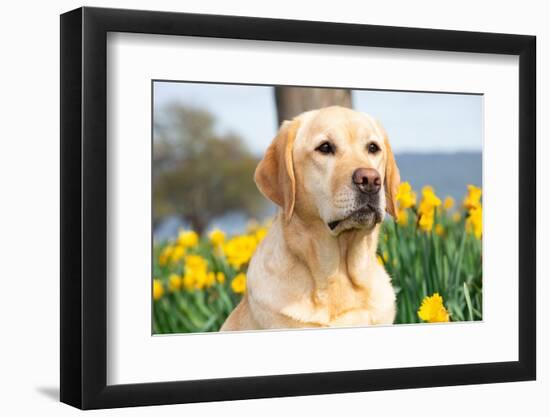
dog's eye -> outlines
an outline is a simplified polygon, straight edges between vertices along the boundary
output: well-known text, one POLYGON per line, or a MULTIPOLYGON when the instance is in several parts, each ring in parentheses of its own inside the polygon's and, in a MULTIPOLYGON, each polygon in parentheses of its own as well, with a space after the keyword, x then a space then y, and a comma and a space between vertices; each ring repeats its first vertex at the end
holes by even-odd
POLYGON ((373 143, 368 144, 368 146, 367 148, 369 153, 375 154, 376 153, 380 151, 380 147, 377 144, 373 142, 373 143))
POLYGON ((335 147, 330 142, 326 141, 324 142, 316 148, 316 152, 317 151, 324 154, 334 154, 335 152, 335 147))

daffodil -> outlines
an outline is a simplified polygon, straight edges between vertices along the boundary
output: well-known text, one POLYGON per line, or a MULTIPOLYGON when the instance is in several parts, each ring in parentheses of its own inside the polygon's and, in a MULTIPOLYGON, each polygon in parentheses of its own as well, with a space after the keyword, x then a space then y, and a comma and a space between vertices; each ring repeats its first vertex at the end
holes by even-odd
POLYGON ((172 254, 174 249, 172 245, 167 245, 161 252, 159 256, 159 262, 160 266, 165 266, 171 259, 172 254))
POLYGON ((185 266, 186 270, 188 269, 195 270, 204 269, 205 271, 208 265, 206 259, 199 255, 189 255, 185 257, 185 266))
POLYGON ((231 282, 231 287, 234 292, 238 294, 243 294, 246 290, 246 275, 243 273, 239 273, 231 282))
POLYGON ((436 224, 434 230, 435 234, 439 236, 443 236, 445 231, 444 227, 440 224, 436 224))
POLYGON ((170 260, 171 262, 176 263, 178 262, 184 257, 185 253, 185 248, 179 245, 174 247, 171 253, 170 260))
POLYGON ((225 282, 226 278, 224 273, 220 271, 216 273, 216 281, 221 284, 223 284, 225 282))
POLYGON ((186 272, 183 277, 183 285, 187 290, 191 290, 194 289, 195 285, 195 276, 197 275, 191 272, 186 272))
POLYGON ((214 247, 220 247, 224 242, 226 237, 224 232, 218 229, 214 229, 209 233, 209 237, 210 241, 214 247))
POLYGON ((382 257, 379 255, 377 255, 376 258, 378 263, 383 266, 384 265, 384 261, 382 257))
POLYGON ((397 223, 401 226, 406 226, 408 223, 408 213, 407 211, 403 209, 399 209, 397 213, 397 223))
POLYGON ((435 194, 434 188, 430 185, 426 185, 422 188, 421 192, 422 190, 423 195, 427 193, 435 194))
POLYGON ((423 214, 420 215, 420 218, 418 224, 419 227, 422 231, 429 232, 432 230, 434 222, 434 214, 433 209, 431 212, 427 212, 423 214))
POLYGON ((182 282, 182 278, 178 275, 174 273, 169 276, 168 285, 170 292, 174 292, 180 290, 181 288, 182 282))
POLYGON ((473 185, 468 185, 467 188, 468 188, 468 192, 463 202, 464 206, 467 210, 471 210, 476 208, 476 207, 480 206, 480 200, 482 195, 482 191, 481 188, 479 188, 473 185))
POLYGON ((462 218, 461 214, 458 212, 454 212, 456 213, 453 213, 452 217, 451 217, 454 222, 459 222, 462 218))
POLYGON ((477 239, 481 239, 483 230, 482 223, 482 209, 481 204, 475 208, 470 210, 468 217, 466 220, 466 228, 469 232, 474 234, 477 239))
POLYGON ((197 270, 189 270, 185 272, 183 279, 183 283, 184 287, 188 290, 198 289, 202 289, 206 286, 207 280, 207 271, 202 269, 197 270))
POLYGON ((216 276, 214 272, 208 272, 206 276, 205 282, 205 286, 208 288, 212 287, 216 281, 216 276))
POLYGON ((185 288, 189 290, 194 289, 200 289, 204 288, 207 284, 208 280, 207 273, 208 264, 206 260, 199 255, 189 255, 185 257, 185 272, 183 278, 183 284, 185 288))
POLYGON ((412 190, 411 185, 407 182, 402 182, 399 186, 397 196, 396 198, 400 208, 405 209, 412 207, 416 204, 416 194, 412 190))
POLYGON ((190 248, 195 246, 198 244, 199 238, 197 233, 191 230, 187 231, 183 230, 179 233, 177 241, 180 246, 184 248, 190 248))
POLYGON ((257 241, 255 237, 248 235, 240 235, 242 236, 237 236, 229 240, 223 247, 224 254, 228 262, 233 268, 238 269, 249 261, 257 246, 257 241))
POLYGON ((447 196, 444 201, 443 204, 443 206, 445 210, 449 210, 453 208, 455 204, 455 201, 453 197, 449 196, 447 196))
POLYGON ((448 322, 450 321, 448 312, 444 305, 442 297, 436 291, 432 296, 428 296, 424 298, 420 307, 417 312, 420 319, 427 322, 448 322))
POLYGON ((153 298, 156 302, 157 301, 163 297, 164 293, 164 289, 162 283, 159 279, 154 279, 153 282, 153 298))
POLYGON ((441 205, 441 200, 437 196, 431 186, 425 186, 422 191, 422 199, 419 206, 419 210, 418 210, 421 215, 427 214, 431 214, 433 218, 433 213, 435 209, 441 205))
POLYGON ((419 228, 424 231, 427 232, 431 231, 433 227, 435 215, 435 209, 441 205, 441 200, 437 196, 431 186, 425 186, 422 190, 422 199, 419 205, 418 212, 419 216, 418 223, 419 228))

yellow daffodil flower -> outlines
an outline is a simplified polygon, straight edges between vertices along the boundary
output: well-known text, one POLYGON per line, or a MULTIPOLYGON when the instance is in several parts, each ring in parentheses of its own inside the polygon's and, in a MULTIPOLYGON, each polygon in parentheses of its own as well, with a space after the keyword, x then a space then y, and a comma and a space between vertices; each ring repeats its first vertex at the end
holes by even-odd
POLYGON ((191 230, 187 231, 183 230, 179 233, 177 241, 179 245, 184 248, 189 248, 193 247, 197 245, 199 241, 199 238, 197 233, 191 230))
POLYGON ((185 266, 186 270, 188 269, 195 270, 202 269, 206 269, 208 265, 206 259, 199 255, 189 255, 185 257, 185 266))
POLYGON ((481 204, 475 208, 469 211, 469 215, 466 221, 466 228, 468 232, 473 233, 475 237, 479 240, 482 236, 483 227, 482 226, 482 209, 481 204))
POLYGON ((436 224, 434 230, 435 234, 439 236, 443 236, 444 234, 445 229, 444 228, 441 224, 436 224))
POLYGON ((171 253, 170 260, 171 262, 176 263, 178 262, 184 257, 185 253, 185 248, 181 246, 177 245, 179 246, 174 247, 171 253))
POLYGON ((405 226, 408 224, 408 213, 407 211, 403 209, 399 209, 397 213, 397 222, 399 225, 404 227, 405 226))
POLYGON ((234 292, 238 294, 243 294, 246 290, 246 276, 244 273, 240 273, 232 280, 231 285, 231 287, 234 292))
POLYGON ((218 229, 215 229, 210 232, 209 237, 210 241, 214 247, 220 247, 224 242, 226 237, 224 232, 218 229))
POLYGON ((208 272, 206 276, 205 282, 205 286, 208 288, 212 287, 216 281, 216 276, 214 272, 208 272))
POLYGON ((205 269, 203 270, 199 270, 193 271, 194 284, 194 288, 197 289, 202 289, 206 287, 207 286, 208 278, 208 274, 206 270, 205 269))
POLYGON ((216 281, 221 284, 223 284, 225 282, 226 278, 224 273, 220 271, 216 273, 216 281))
POLYGON ((255 250, 257 245, 257 241, 255 237, 248 235, 240 235, 242 236, 237 236, 231 239, 224 245, 223 250, 226 258, 228 262, 233 268, 238 269, 249 261, 255 250))
POLYGON ((163 297, 164 293, 164 289, 162 283, 159 279, 154 279, 153 282, 153 298, 156 302, 157 301, 163 297))
POLYGON ((421 214, 418 224, 419 227, 422 231, 429 232, 432 230, 434 222, 434 212, 433 210, 430 212, 426 212, 423 214, 421 214))
POLYGON ((427 214, 431 214, 433 218, 433 213, 435 209, 441 205, 441 200, 437 196, 431 186, 425 186, 422 191, 422 200, 419 206, 419 210, 418 210, 421 215, 427 214))
POLYGON ((194 289, 195 285, 195 274, 194 274, 191 272, 186 272, 183 278, 183 287, 184 285, 185 289, 190 290, 194 289))
POLYGON ((467 188, 468 188, 468 192, 463 202, 464 206, 467 210, 471 210, 479 206, 480 206, 480 200, 482 195, 482 191, 481 188, 479 188, 473 185, 468 185, 467 188))
POLYGON ((199 255, 189 255, 185 257, 185 273, 183 279, 183 284, 185 288, 189 290, 194 289, 201 289, 205 287, 208 281, 207 272, 208 264, 206 260, 199 255))
POLYGON ((416 194, 412 190, 411 185, 407 182, 402 182, 399 186, 397 196, 396 198, 400 208, 405 209, 412 207, 416 204, 416 194))
POLYGON ((455 204, 455 201, 453 197, 449 196, 447 196, 444 201, 443 204, 444 209, 448 211, 449 210, 453 208, 455 204))
POLYGON ((172 254, 174 249, 172 245, 167 245, 161 252, 159 256, 159 262, 160 266, 165 266, 171 259, 172 254))
POLYGON ((417 312, 420 319, 427 322, 449 322, 450 320, 449 315, 443 303, 443 299, 438 293, 434 293, 432 296, 428 296, 424 298, 420 307, 417 312))
POLYGON ((168 287, 170 292, 175 292, 181 289, 182 282, 182 278, 178 275, 174 273, 169 276, 168 285, 168 287))

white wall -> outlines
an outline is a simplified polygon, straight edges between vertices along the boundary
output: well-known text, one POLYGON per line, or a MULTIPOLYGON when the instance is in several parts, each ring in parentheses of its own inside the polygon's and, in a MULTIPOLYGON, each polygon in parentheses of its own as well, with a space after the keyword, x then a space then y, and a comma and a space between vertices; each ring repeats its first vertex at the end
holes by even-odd
MULTIPOLYGON (((0 210, 2 296, 0 302, 2 333, 0 348, 0 407, 5 415, 22 415, 36 411, 48 415, 74 415, 77 411, 57 402, 58 382, 58 363, 59 187, 59 92, 59 14, 82 4, 76 1, 63 0, 55 2, 3 2, 1 36, 0 93, 1 121, 0 176, 2 195, 0 210)), ((550 168, 539 166, 550 149, 540 138, 549 134, 549 122, 541 118, 548 106, 550 85, 543 73, 549 74, 550 34, 544 3, 525 0, 509 6, 502 1, 422 1, 374 2, 343 0, 328 3, 299 1, 207 0, 188 2, 163 0, 149 1, 88 1, 86 5, 241 15, 484 31, 535 34, 538 38, 538 62, 539 212, 549 212, 549 194, 541 195, 543 182, 550 174, 550 168)), ((550 369, 548 362, 550 306, 543 303, 550 288, 547 278, 550 269, 541 257, 549 250, 550 222, 547 217, 539 216, 538 355, 538 378, 537 382, 292 398, 103 411, 99 415, 119 413, 123 415, 252 415, 311 415, 354 414, 471 416, 490 415, 548 415, 550 408, 548 400, 550 369)))

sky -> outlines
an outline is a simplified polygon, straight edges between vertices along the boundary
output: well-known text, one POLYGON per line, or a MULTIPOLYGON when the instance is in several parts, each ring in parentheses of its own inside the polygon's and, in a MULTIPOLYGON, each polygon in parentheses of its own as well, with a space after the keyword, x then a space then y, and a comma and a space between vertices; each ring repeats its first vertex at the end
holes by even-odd
MULTIPOLYGON (((451 153, 461 151, 481 152, 483 131, 483 96, 477 95, 361 90, 360 90, 352 90, 352 103, 355 110, 366 112, 380 121, 388 133, 393 150, 397 153, 451 153)), ((217 122, 215 129, 217 133, 221 134, 230 132, 238 134, 249 146, 254 153, 260 156, 271 142, 278 128, 272 86, 257 86, 155 81, 154 86, 154 106, 155 116, 161 113, 165 106, 174 103, 189 105, 207 110, 214 114, 217 122)))

